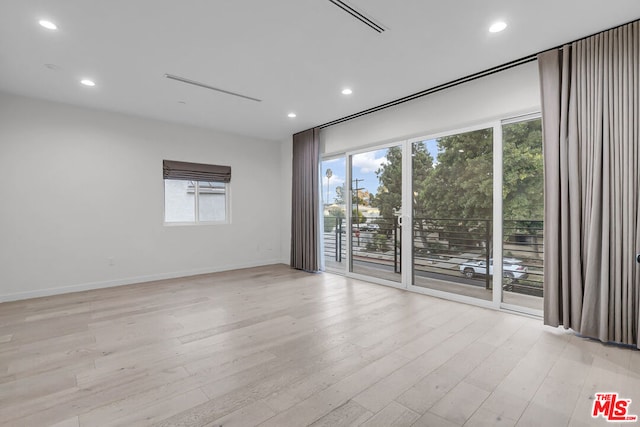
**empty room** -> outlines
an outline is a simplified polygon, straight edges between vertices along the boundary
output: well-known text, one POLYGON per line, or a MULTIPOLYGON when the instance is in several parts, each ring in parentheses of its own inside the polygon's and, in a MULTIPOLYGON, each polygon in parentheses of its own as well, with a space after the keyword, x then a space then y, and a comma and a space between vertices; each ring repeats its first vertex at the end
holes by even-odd
POLYGON ((3 0, 0 4, 0 278, 0 426, 275 426, 595 426, 640 424, 640 3, 636 0, 394 2, 381 0, 91 1, 3 0))

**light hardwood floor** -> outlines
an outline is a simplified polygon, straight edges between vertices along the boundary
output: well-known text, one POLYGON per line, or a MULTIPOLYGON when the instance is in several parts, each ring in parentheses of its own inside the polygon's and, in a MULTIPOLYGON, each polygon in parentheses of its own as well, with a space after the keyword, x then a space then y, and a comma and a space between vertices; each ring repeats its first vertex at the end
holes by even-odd
POLYGON ((14 426, 124 426, 147 425, 170 426, 413 426, 556 426, 609 425, 602 419, 590 419, 594 392, 614 391, 633 400, 629 412, 640 415, 640 352, 586 340, 561 330, 543 327, 540 320, 469 306, 329 274, 310 275, 278 265, 0 304, 0 424, 14 426))

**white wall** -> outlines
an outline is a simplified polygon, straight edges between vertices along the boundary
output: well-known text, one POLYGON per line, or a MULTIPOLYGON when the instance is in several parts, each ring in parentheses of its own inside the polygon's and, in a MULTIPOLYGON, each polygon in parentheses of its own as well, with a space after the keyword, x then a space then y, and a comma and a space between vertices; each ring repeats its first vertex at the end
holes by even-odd
POLYGON ((2 301, 171 277, 279 262, 289 257, 283 254, 283 187, 290 187, 281 169, 284 150, 282 143, 251 139, 213 131, 37 100, 0 93, 0 297, 2 301), (228 225, 192 226, 163 226, 162 159, 231 165, 232 169, 231 195, 232 223, 228 225))
POLYGON ((293 136, 291 136, 281 142, 281 173, 282 189, 281 236, 281 245, 282 263, 289 264, 290 262, 291 241, 292 195, 292 170, 293 148, 293 136))
POLYGON ((340 124, 322 129, 320 135, 322 153, 331 154, 384 142, 388 142, 454 130, 514 115, 540 111, 540 98, 537 62, 533 62, 461 85, 340 124))

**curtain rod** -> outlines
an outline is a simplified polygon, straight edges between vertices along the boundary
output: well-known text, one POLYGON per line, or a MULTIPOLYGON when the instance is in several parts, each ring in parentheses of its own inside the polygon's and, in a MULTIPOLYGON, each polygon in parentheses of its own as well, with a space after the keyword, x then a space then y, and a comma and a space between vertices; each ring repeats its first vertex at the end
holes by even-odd
POLYGON ((468 82, 484 77, 536 60, 537 56, 534 54, 520 59, 460 78, 451 81, 398 99, 344 117, 324 124, 318 127, 321 129, 341 123, 391 107, 434 93, 468 82))
POLYGON ((465 83, 522 65, 537 60, 537 54, 545 52, 554 49, 562 49, 564 45, 577 42, 602 33, 619 28, 639 20, 635 19, 626 23, 604 30, 589 35, 537 53, 532 54, 516 60, 456 79, 433 87, 365 110, 323 124, 317 127, 322 129, 348 121, 382 110, 435 93, 465 83))

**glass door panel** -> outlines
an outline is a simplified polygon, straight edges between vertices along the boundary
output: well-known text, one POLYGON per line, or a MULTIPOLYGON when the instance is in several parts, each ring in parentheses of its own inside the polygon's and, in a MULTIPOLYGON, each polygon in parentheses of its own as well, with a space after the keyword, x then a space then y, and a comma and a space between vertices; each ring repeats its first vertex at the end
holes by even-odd
POLYGON ((502 137, 494 134, 494 126, 432 138, 427 138, 321 161, 322 182, 324 263, 327 269, 344 271, 379 279, 492 302, 496 307, 501 303, 533 313, 542 310, 543 254, 543 179, 541 119, 525 120, 502 124, 502 137), (494 250, 502 253, 502 271, 494 268, 494 250), (502 277, 502 289, 493 290, 495 273, 502 277), (403 187, 407 192, 404 199, 413 209, 403 215, 403 187), (503 189, 497 196, 494 210, 494 185, 503 189), (494 172, 503 176, 494 183, 494 172), (402 273, 403 255, 406 272, 402 273), (402 217, 405 229, 402 233, 402 217))
POLYGON ((402 146, 395 146, 370 151, 350 156, 351 184, 351 229, 349 234, 351 243, 351 258, 350 271, 356 273, 401 283, 401 229, 398 218, 401 214, 402 196, 402 146))
POLYGON ((346 182, 346 156, 321 161, 322 185, 321 193, 323 210, 323 228, 322 232, 325 269, 344 272, 347 258, 346 249, 347 229, 345 180, 346 182))
POLYGON ((414 142, 412 146, 412 180, 413 202, 412 249, 413 285, 486 300, 492 300, 493 272, 491 245, 492 240, 493 192, 493 127, 414 142))
POLYGON ((544 203, 541 118, 507 124, 503 125, 503 288, 502 299, 504 303, 537 310, 543 310, 543 225, 544 203))

